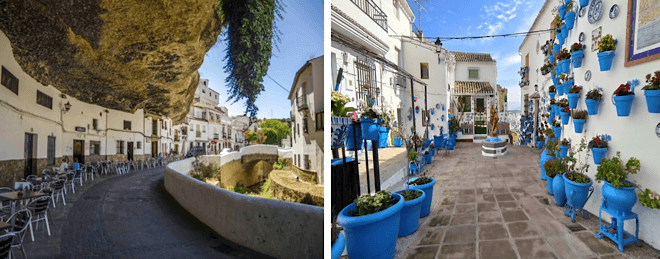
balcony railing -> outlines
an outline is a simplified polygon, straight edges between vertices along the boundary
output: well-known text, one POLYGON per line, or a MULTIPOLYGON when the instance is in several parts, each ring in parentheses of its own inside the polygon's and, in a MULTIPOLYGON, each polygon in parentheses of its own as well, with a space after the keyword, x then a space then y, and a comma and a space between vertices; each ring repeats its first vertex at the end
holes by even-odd
POLYGON ((175 135, 174 137, 174 141, 180 141, 180 139, 179 135, 175 135))
POLYGON ((214 136, 214 140, 219 140, 219 134, 215 133, 214 136))
POLYGON ((351 0, 351 1, 384 30, 387 32, 388 31, 387 26, 387 15, 371 0, 351 0))
POLYGON ((306 100, 306 95, 301 95, 296 98, 296 106, 298 107, 298 111, 299 111, 303 110, 308 109, 307 98, 306 100))

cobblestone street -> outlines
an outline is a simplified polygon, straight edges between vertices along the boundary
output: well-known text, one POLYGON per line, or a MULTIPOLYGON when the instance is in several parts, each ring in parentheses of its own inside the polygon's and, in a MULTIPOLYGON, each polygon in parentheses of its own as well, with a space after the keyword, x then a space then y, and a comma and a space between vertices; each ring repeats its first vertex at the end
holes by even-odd
MULTIPOLYGON (((269 258, 266 256, 236 245, 220 237, 182 208, 163 188, 163 167, 136 171, 120 176, 104 176, 101 180, 97 179, 94 183, 85 182, 83 188, 76 184, 76 194, 69 193, 67 197, 67 206, 58 203, 56 208, 50 208, 54 216, 54 223, 51 227, 52 236, 48 237, 43 221, 35 232, 35 242, 30 241, 29 232, 24 241, 27 258, 215 258, 269 258)), ((13 251, 20 254, 18 250, 13 251)))
POLYGON ((649 246, 640 241, 641 247, 633 245, 626 246, 623 253, 619 253, 616 245, 606 238, 601 241, 595 237, 598 227, 598 217, 593 215, 587 219, 577 216, 575 224, 563 214, 565 208, 554 205, 554 198, 547 193, 546 182, 540 179, 539 162, 540 150, 524 147, 509 145, 509 154, 496 159, 481 157, 481 144, 459 143, 449 156, 438 155, 434 156, 434 164, 426 174, 435 178, 433 203, 430 216, 420 219, 420 227, 415 234, 398 239, 396 258, 477 258, 481 259, 494 258, 646 258, 658 258, 660 253, 649 246))

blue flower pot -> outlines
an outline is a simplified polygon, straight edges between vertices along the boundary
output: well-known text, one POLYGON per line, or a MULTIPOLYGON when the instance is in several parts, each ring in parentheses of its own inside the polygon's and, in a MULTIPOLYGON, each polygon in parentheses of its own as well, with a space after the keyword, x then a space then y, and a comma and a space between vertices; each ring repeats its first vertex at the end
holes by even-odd
POLYGON ((563 206, 566 204, 567 198, 565 192, 565 180, 562 174, 561 174, 554 176, 553 183, 553 195, 555 199, 555 204, 558 206, 563 206))
POLYGON ((615 51, 605 51, 607 52, 603 52, 597 53, 599 62, 600 70, 601 71, 609 71, 611 68, 614 56, 615 56, 615 51))
POLYGON ((565 91, 564 84, 558 84, 560 85, 555 85, 556 91, 557 89, 557 93, 559 96, 563 96, 565 91))
POLYGON ((554 99, 556 94, 556 92, 549 92, 549 95, 551 99, 554 99))
POLYGON ((576 109, 577 107, 578 101, 580 97, 580 93, 569 93, 567 94, 568 96, 569 108, 572 109, 576 109))
POLYGON ((635 95, 628 95, 624 96, 614 96, 615 106, 616 106, 617 116, 622 117, 624 117, 629 116, 634 99, 635 95))
MULTIPOLYGON (((556 57, 561 49, 561 45, 557 44, 559 45, 554 45, 552 51, 555 57, 556 57)), ((557 31, 555 28, 555 32, 557 31)), ((557 32, 556 35, 558 35, 557 32)))
POLYGON ((350 210, 355 210, 356 203, 353 203, 341 210, 337 218, 337 223, 344 228, 344 232, 346 240, 346 247, 349 258, 375 258, 390 259, 394 257, 400 222, 400 212, 404 204, 404 200, 402 196, 398 194, 391 194, 398 202, 394 205, 384 210, 370 215, 356 217, 348 215, 350 210))
POLYGON ((454 150, 454 148, 456 145, 456 138, 455 134, 451 134, 453 135, 450 135, 448 140, 447 143, 447 149, 450 150, 454 150))
POLYGON ((362 117, 360 120, 362 132, 362 137, 367 140, 378 141, 379 139, 379 133, 380 127, 376 121, 368 118, 362 117))
POLYGON ((535 147, 538 149, 542 149, 543 147, 543 141, 535 141, 535 147))
MULTIPOLYGON (((603 206, 608 208, 618 215, 624 217, 630 214, 633 207, 637 201, 637 196, 635 192, 635 187, 622 187, 616 188, 606 181, 605 180, 602 189, 602 193, 604 200, 603 206)), ((625 181, 629 183, 631 182, 625 181)))
POLYGON ((339 233, 338 237, 335 242, 332 246, 331 251, 331 259, 339 259, 341 256, 345 248, 345 241, 346 241, 343 234, 341 233, 339 233))
POLYGON ((402 138, 394 138, 394 143, 393 143, 395 147, 401 147, 402 145, 402 138))
POLYGON ((419 113, 420 110, 419 109, 415 109, 415 112, 418 113, 419 113))
POLYGON ((565 39, 568 38, 568 34, 570 30, 566 24, 565 24, 561 26, 562 33, 562 37, 565 39))
POLYGON ((353 125, 350 125, 349 127, 347 140, 346 141, 346 149, 349 150, 355 150, 357 146, 357 150, 361 150, 363 145, 362 133, 362 129, 356 129, 355 131, 356 139, 358 144, 356 145, 355 146, 353 135, 353 125))
POLYGON ((379 148, 386 148, 388 145, 387 140, 388 142, 389 130, 387 127, 380 127, 379 132, 379 148))
POLYGON ((571 61, 570 59, 566 59, 558 62, 558 66, 559 65, 561 69, 560 69, 562 73, 568 73, 570 70, 570 65, 571 61))
MULTIPOLYGON (((593 180, 587 176, 590 180, 589 183, 584 184, 582 183, 577 183, 570 180, 565 177, 565 192, 567 200, 567 206, 574 208, 572 209, 577 209, 582 210, 582 209, 590 196, 590 188, 593 184, 593 180)), ((575 220, 575 214, 571 214, 571 218, 574 223, 575 220)))
POLYGON ((660 113, 660 90, 644 90, 644 94, 647 102, 647 108, 649 113, 660 113))
POLYGON ((582 133, 583 131, 584 125, 586 121, 586 119, 573 119, 574 125, 575 134, 576 133, 582 133))
POLYGON ((554 177, 550 177, 546 175, 546 180, 547 190, 550 195, 554 195, 553 190, 553 185, 554 177))
POLYGON ((565 39, 563 35, 563 32, 559 33, 556 33, 557 38, 560 46, 564 44, 565 43, 565 39))
MULTIPOLYGON (((433 188, 436 182, 435 178, 429 177, 432 181, 429 183, 422 185, 409 185, 409 189, 418 190, 422 190, 425 194, 425 198, 422 204, 420 214, 420 218, 426 217, 430 213, 430 209, 433 196, 433 188)), ((418 178, 413 178, 408 181, 411 182, 417 179, 418 178)))
POLYGON ((579 0, 579 4, 581 8, 584 7, 585 7, 589 4, 589 0, 579 0))
MULTIPOLYGON (((544 149, 541 154, 540 159, 541 177, 541 179, 546 180, 547 180, 544 167, 545 162, 549 160, 554 159, 557 157, 553 155, 549 155, 547 152, 547 149, 544 149)), ((539 142, 541 141, 536 141, 539 142)))
POLYGON ((592 116, 593 115, 597 115, 598 113, 599 106, 600 102, 599 100, 587 99, 586 98, 585 103, 587 107, 588 115, 592 116))
POLYGON ((558 87, 560 83, 559 81, 559 77, 555 76, 552 76, 552 80, 554 85, 556 86, 554 87, 558 87))
POLYGON ((566 4, 562 5, 558 7, 558 12, 560 16, 560 19, 564 20, 565 18, 564 19, 566 12, 566 6, 567 8, 566 4))
POLYGON ((558 105, 551 105, 552 111, 553 114, 555 114, 551 116, 555 117, 553 116, 557 116, 561 115, 558 113, 560 113, 560 109, 558 105))
POLYGON ((568 112, 560 112, 561 116, 561 120, 563 125, 567 125, 569 121, 570 115, 570 113, 568 112))
POLYGON ((565 158, 567 156, 568 150, 571 147, 569 146, 559 145, 560 150, 559 153, 560 158, 565 158))
POLYGON ((574 86, 574 80, 570 80, 570 81, 565 82, 563 85, 565 91, 568 95, 568 89, 573 86, 574 86))
POLYGON ((434 144, 436 149, 444 149, 445 147, 444 139, 444 135, 440 135, 438 136, 434 136, 434 144))
POLYGON ((552 128, 555 134, 555 138, 559 139, 560 137, 561 139, 562 127, 556 127, 552 126, 552 128))
POLYGON ((566 26, 568 30, 572 30, 574 27, 576 13, 574 12, 567 12, 564 17, 565 17, 566 22, 566 26))
POLYGON ((554 55, 550 55, 549 60, 552 65, 554 63, 556 58, 555 57, 554 55))
POLYGON ((604 158, 608 150, 608 148, 598 148, 592 147, 594 148, 591 148, 593 156, 594 163, 597 165, 600 165, 601 163, 602 158, 604 158))
POLYGON ((573 66, 575 68, 579 68, 581 67, 584 56, 584 50, 578 50, 580 51, 576 51, 571 54, 573 66))
MULTIPOLYGON (((408 201, 404 201, 404 203, 400 213, 400 220, 398 236, 401 237, 407 236, 414 233, 418 229, 419 225, 419 221, 421 209, 422 204, 425 199, 425 194, 422 190, 418 190, 422 192, 422 196, 421 196, 414 200, 408 201)), ((394 192, 398 194, 401 194, 406 191, 404 190, 394 192)))

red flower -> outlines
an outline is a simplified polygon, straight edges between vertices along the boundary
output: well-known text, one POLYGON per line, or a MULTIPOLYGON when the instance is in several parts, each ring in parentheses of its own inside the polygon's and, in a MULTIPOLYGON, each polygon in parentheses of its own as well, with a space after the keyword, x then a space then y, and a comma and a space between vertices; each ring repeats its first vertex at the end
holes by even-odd
POLYGON ((596 144, 599 144, 600 140, 601 139, 597 136, 594 141, 596 144))

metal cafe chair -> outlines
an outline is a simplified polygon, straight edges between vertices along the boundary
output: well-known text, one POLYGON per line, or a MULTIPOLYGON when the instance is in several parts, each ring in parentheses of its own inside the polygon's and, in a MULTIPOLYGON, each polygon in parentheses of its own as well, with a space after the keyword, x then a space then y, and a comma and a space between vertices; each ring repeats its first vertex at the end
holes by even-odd
POLYGON ((0 258, 14 258, 12 251, 12 242, 13 244, 15 237, 16 239, 16 235, 12 233, 8 233, 6 234, 0 235, 0 258))
POLYGON ((14 225, 9 229, 9 233, 17 236, 12 243, 12 248, 16 247, 20 247, 22 251, 25 259, 26 257, 27 259, 23 244, 23 240, 25 236, 28 226, 31 230, 31 222, 32 216, 30 210, 24 209, 17 212, 10 217, 6 222, 6 223, 10 224, 13 218, 14 220, 14 225))
MULTIPOLYGON (((38 229, 39 223, 40 221, 44 221, 47 229, 48 236, 52 236, 51 235, 48 219, 49 208, 50 200, 50 196, 45 196, 33 200, 33 201, 28 204, 27 209, 32 213, 33 219, 30 224, 36 223, 35 229, 38 229)), ((32 237, 32 241, 34 241, 34 236, 33 231, 31 226, 30 229, 32 237)))

